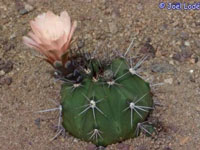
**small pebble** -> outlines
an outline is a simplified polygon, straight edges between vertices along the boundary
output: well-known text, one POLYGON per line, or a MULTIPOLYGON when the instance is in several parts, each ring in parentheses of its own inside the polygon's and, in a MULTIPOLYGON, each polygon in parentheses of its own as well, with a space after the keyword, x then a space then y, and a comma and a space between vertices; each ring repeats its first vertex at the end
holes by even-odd
POLYGON ((118 32, 118 29, 116 23, 112 22, 110 22, 109 24, 108 22, 110 32, 114 34, 118 32))
POLYGON ((19 10, 19 14, 22 15, 24 15, 28 13, 28 12, 29 11, 24 8, 23 8, 19 10))
POLYGON ((91 0, 79 0, 82 2, 91 3, 93 1, 91 0))
POLYGON ((79 40, 77 43, 77 45, 79 49, 83 48, 85 44, 84 41, 85 40, 79 40))
POLYGON ((145 145, 140 145, 138 148, 138 150, 148 150, 147 146, 145 145))
POLYGON ((188 71, 192 74, 194 71, 195 70, 192 70, 188 71))
POLYGON ((4 70, 0 70, 0 76, 4 76, 5 74, 4 70))
POLYGON ((176 69, 173 65, 165 63, 161 63, 157 64, 153 64, 151 67, 151 70, 154 72, 164 73, 171 72, 175 72, 176 70, 176 69))
POLYGON ((19 9, 19 14, 22 15, 28 14, 30 12, 34 9, 33 6, 29 5, 30 4, 25 4, 23 8, 19 9))
POLYGON ((106 148, 102 146, 100 146, 95 149, 96 150, 105 150, 106 148))
POLYGON ((38 128, 40 128, 40 124, 41 120, 40 118, 37 118, 34 122, 36 126, 37 124, 38 128))
POLYGON ((200 113, 200 106, 196 106, 196 111, 200 113))
POLYGON ((190 46, 190 42, 186 41, 184 43, 185 46, 190 46))
POLYGON ((78 142, 78 141, 75 137, 73 141, 76 143, 78 142))
POLYGON ((164 23, 160 28, 161 31, 163 31, 167 29, 168 27, 168 25, 164 23))
POLYGON ((189 50, 184 47, 186 46, 181 46, 181 50, 183 51, 177 53, 172 56, 173 59, 177 61, 182 62, 188 59, 189 58, 191 58, 192 54, 193 53, 189 50))
POLYGON ((32 5, 35 4, 37 0, 27 0, 27 4, 28 3, 32 5))
POLYGON ((130 145, 121 143, 120 142, 117 146, 118 150, 130 150, 130 145))
POLYGON ((6 77, 8 78, 0 78, 0 85, 11 85, 12 81, 12 78, 10 77, 6 77))
POLYGON ((196 38, 195 43, 198 48, 200 48, 200 40, 198 39, 197 40, 196 38))
POLYGON ((25 4, 24 7, 28 12, 31 12, 34 8, 34 7, 28 4, 25 4))
POLYGON ((180 35, 180 36, 183 40, 187 40, 189 38, 189 34, 185 32, 181 32, 180 35))
POLYGON ((167 79, 164 79, 164 82, 170 84, 174 83, 173 82, 173 79, 171 78, 167 79))
POLYGON ((3 67, 1 68, 0 69, 4 70, 5 73, 9 73, 13 68, 13 63, 11 61, 7 61, 3 67))
POLYGON ((148 40, 140 50, 140 53, 143 54, 149 55, 153 57, 155 57, 156 53, 156 51, 153 46, 149 43, 150 42, 148 41, 152 39, 149 39, 148 40))
POLYGON ((184 145, 189 142, 190 137, 188 136, 186 137, 182 137, 180 141, 180 145, 184 145))
POLYGON ((6 44, 4 47, 5 52, 11 51, 10 50, 15 48, 15 47, 14 43, 10 43, 12 44, 6 44))
POLYGON ((96 148, 96 145, 92 144, 87 144, 89 145, 85 148, 88 150, 96 150, 97 146, 96 148))
POLYGON ((196 63, 199 68, 200 66, 200 61, 199 61, 196 63))
POLYGON ((15 38, 16 38, 16 33, 14 33, 10 35, 9 39, 11 40, 15 38))
POLYGON ((142 10, 143 8, 143 6, 140 2, 137 6, 137 10, 142 10))

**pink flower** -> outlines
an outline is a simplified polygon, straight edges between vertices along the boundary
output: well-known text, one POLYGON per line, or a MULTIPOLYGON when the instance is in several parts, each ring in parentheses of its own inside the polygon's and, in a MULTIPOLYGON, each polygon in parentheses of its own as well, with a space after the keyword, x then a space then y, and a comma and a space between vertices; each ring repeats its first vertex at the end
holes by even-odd
POLYGON ((28 33, 29 37, 24 36, 23 38, 23 42, 29 47, 33 48, 37 50, 41 53, 46 56, 48 63, 49 61, 52 65, 56 60, 61 61, 62 61, 61 56, 66 53, 68 48, 70 44, 71 39, 77 25, 77 24, 76 20, 72 25, 69 15, 66 11, 62 12, 61 12, 60 16, 55 15, 53 12, 49 11, 46 13, 44 13, 36 17, 35 20, 30 21, 31 29, 32 27, 32 32, 28 33))

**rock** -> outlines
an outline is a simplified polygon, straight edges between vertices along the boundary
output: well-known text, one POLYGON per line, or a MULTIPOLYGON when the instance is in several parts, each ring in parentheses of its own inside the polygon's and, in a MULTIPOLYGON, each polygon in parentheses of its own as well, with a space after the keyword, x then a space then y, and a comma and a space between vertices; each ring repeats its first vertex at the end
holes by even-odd
POLYGON ((171 78, 167 79, 164 79, 164 83, 172 84, 173 83, 173 79, 171 78))
POLYGON ((114 6, 112 13, 112 17, 115 18, 120 17, 121 16, 119 8, 115 7, 114 6))
POLYGON ((16 38, 16 34, 14 33, 9 36, 9 40, 15 39, 16 38))
POLYGON ((167 63, 160 63, 158 64, 154 64, 151 66, 151 70, 154 72, 163 73, 172 72, 176 72, 176 68, 172 65, 167 63))
POLYGON ((180 37, 184 40, 188 40, 189 36, 189 34, 185 32, 181 32, 180 35, 180 37))
POLYGON ((3 29, 3 25, 0 25, 0 31, 4 30, 3 29))
POLYGON ((110 22, 109 24, 108 22, 110 32, 114 34, 118 32, 118 29, 116 23, 112 22, 110 22))
POLYGON ((168 27, 168 25, 164 23, 165 24, 161 25, 159 29, 162 31, 166 30, 168 27))
POLYGON ((200 66, 200 61, 199 61, 196 63, 199 68, 200 66))
POLYGON ((190 46, 190 42, 189 41, 186 41, 185 40, 184 45, 189 47, 190 46))
POLYGON ((188 137, 182 137, 180 141, 180 145, 184 145, 184 144, 188 143, 188 142, 190 138, 191 137, 186 136, 188 137))
POLYGON ((31 5, 26 3, 24 6, 25 9, 29 12, 30 12, 35 8, 31 5))
POLYGON ((76 138, 74 138, 73 142, 77 143, 78 141, 78 139, 76 138))
POLYGON ((19 13, 20 15, 24 15, 30 12, 35 8, 29 4, 26 3, 23 8, 19 9, 19 13))
POLYGON ((95 149, 96 150, 105 150, 106 148, 102 146, 100 146, 95 149))
POLYGON ((97 146, 96 148, 96 145, 92 144, 87 144, 89 145, 85 148, 88 150, 96 150, 97 146))
POLYGON ((183 49, 181 52, 181 55, 185 58, 191 58, 192 54, 192 52, 191 51, 187 49, 183 49))
POLYGON ((2 69, 2 71, 3 69, 5 73, 9 73, 13 68, 13 63, 11 61, 7 61, 2 68, 1 67, 0 70, 2 69))
POLYGON ((198 57, 195 57, 188 60, 193 64, 197 63, 198 61, 198 57))
POLYGON ((36 0, 27 0, 27 4, 28 3, 32 5, 33 5, 38 1, 36 0))
POLYGON ((199 59, 198 56, 195 56, 194 58, 194 62, 197 63, 198 63, 199 59))
POLYGON ((85 44, 84 41, 85 40, 78 40, 77 45, 79 49, 83 48, 85 44))
POLYGON ((40 118, 37 118, 34 122, 37 127, 40 128, 40 124, 41 120, 40 118))
POLYGON ((143 5, 140 3, 136 6, 137 10, 143 10, 143 5))
POLYGON ((181 48, 181 52, 179 52, 173 55, 172 58, 177 61, 182 62, 186 60, 187 59, 191 58, 192 54, 192 51, 188 49, 184 46, 179 47, 181 48))
POLYGON ((173 29, 169 31, 169 33, 171 36, 175 36, 176 35, 178 31, 175 29, 173 29))
POLYGON ((145 145, 140 145, 138 148, 138 150, 148 150, 147 146, 145 145))
POLYGON ((177 61, 181 62, 184 61, 180 53, 177 53, 173 55, 172 58, 177 61))
POLYGON ((10 51, 10 50, 15 48, 15 44, 13 43, 9 44, 9 43, 5 45, 4 48, 5 52, 10 51))
POLYGON ((200 106, 196 106, 196 110, 199 114, 200 112, 200 106))
POLYGON ((0 62, 0 70, 2 70, 6 73, 9 73, 13 68, 13 63, 10 61, 6 62, 8 63, 1 64, 0 62))
POLYGON ((4 84, 9 85, 12 83, 12 78, 11 77, 7 77, 7 79, 5 76, 4 78, 0 78, 0 85, 6 85, 4 84))
POLYGON ((28 12, 29 11, 24 8, 23 8, 19 10, 19 14, 22 15, 24 15, 28 13, 28 12))
POLYGON ((196 82, 194 77, 193 76, 189 76, 189 81, 195 83, 196 82))
POLYGON ((21 0, 15 0, 14 3, 15 1, 15 6, 18 12, 19 11, 21 11, 19 10, 24 8, 24 6, 21 0))
POLYGON ((0 70, 2 70, 3 69, 5 65, 5 61, 0 58, 0 70))
POLYGON ((198 39, 197 40, 196 38, 195 43, 198 48, 200 48, 200 40, 198 39))
POLYGON ((139 52, 142 54, 149 55, 153 57, 155 57, 156 51, 153 46, 149 43, 149 42, 148 40, 140 50, 139 52))
POLYGON ((91 0, 78 0, 81 2, 91 3, 93 1, 91 0))
POLYGON ((0 70, 0 77, 5 75, 5 74, 4 70, 0 70))
POLYGON ((190 69, 192 70, 189 70, 189 73, 192 73, 190 74, 194 73, 194 70, 190 69))
POLYGON ((200 20, 198 20, 195 22, 195 26, 200 26, 200 20))
POLYGON ((130 150, 130 145, 121 143, 120 142, 117 146, 118 150, 130 150))

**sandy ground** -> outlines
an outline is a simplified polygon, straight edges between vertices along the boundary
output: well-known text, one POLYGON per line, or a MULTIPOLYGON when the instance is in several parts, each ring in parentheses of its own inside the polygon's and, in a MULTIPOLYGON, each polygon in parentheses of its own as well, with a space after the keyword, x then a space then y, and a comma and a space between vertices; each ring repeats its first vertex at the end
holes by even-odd
POLYGON ((95 49, 108 51, 113 50, 125 51, 130 43, 132 38, 134 38, 134 47, 131 52, 135 55, 140 53, 147 54, 151 54, 152 57, 143 64, 144 71, 142 75, 153 83, 165 83, 165 85, 153 87, 154 99, 163 106, 155 109, 150 119, 156 124, 158 134, 151 137, 142 136, 109 146, 105 150, 195 150, 199 150, 200 144, 200 104, 199 100, 200 92, 200 61, 198 61, 200 53, 200 14, 199 10, 167 10, 158 8, 158 1, 152 0, 47 0, 0 0, 0 150, 95 150, 94 145, 76 139, 70 135, 60 136, 55 140, 51 142, 50 140, 56 133, 55 127, 58 120, 58 112, 45 113, 41 114, 35 113, 35 111, 56 107, 52 100, 59 102, 59 97, 60 83, 55 82, 53 78, 50 74, 52 67, 33 55, 37 54, 22 44, 22 36, 27 34, 30 30, 29 21, 39 14, 48 10, 51 10, 58 14, 63 10, 67 10, 73 19, 78 21, 78 27, 74 36, 77 40, 72 47, 78 45, 83 49, 90 51, 95 49))

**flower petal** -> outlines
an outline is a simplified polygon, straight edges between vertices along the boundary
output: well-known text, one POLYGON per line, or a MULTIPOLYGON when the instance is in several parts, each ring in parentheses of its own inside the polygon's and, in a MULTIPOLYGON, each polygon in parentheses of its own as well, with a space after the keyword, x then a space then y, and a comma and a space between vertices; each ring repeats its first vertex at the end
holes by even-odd
POLYGON ((33 21, 30 21, 30 24, 34 34, 39 38, 42 38, 42 33, 41 35, 42 31, 42 27, 41 23, 33 21))
POLYGON ((39 49, 39 47, 40 47, 38 43, 35 42, 35 41, 28 37, 24 36, 23 37, 23 43, 29 47, 37 49, 39 49))
POLYGON ((23 37, 23 43, 29 47, 33 48, 40 52, 40 53, 44 55, 51 61, 54 61, 58 58, 54 56, 50 53, 46 51, 44 51, 46 50, 42 48, 44 47, 42 47, 33 40, 31 38, 24 36, 23 37))
POLYGON ((41 53, 46 56, 49 61, 53 63, 53 62, 57 60, 61 60, 63 58, 61 58, 64 53, 66 53, 68 47, 69 47, 71 40, 73 34, 77 25, 77 22, 74 22, 71 26, 71 21, 70 17, 66 11, 61 12, 59 16, 50 11, 47 12, 37 16, 34 20, 30 21, 31 29, 32 27, 32 32, 28 33, 29 37, 23 37, 23 40, 26 45, 33 48, 37 50, 41 53))
POLYGON ((37 37, 39 36, 36 36, 33 32, 29 32, 28 34, 36 43, 41 44, 41 40, 37 37))
POLYGON ((60 18, 64 26, 64 30, 67 35, 70 33, 71 27, 71 20, 67 12, 65 11, 63 11, 62 13, 61 11, 60 18))
POLYGON ((67 42, 63 45, 62 50, 63 53, 65 53, 67 49, 68 48, 73 34, 77 26, 77 21, 74 21, 71 28, 70 33, 68 36, 68 38, 67 42))

